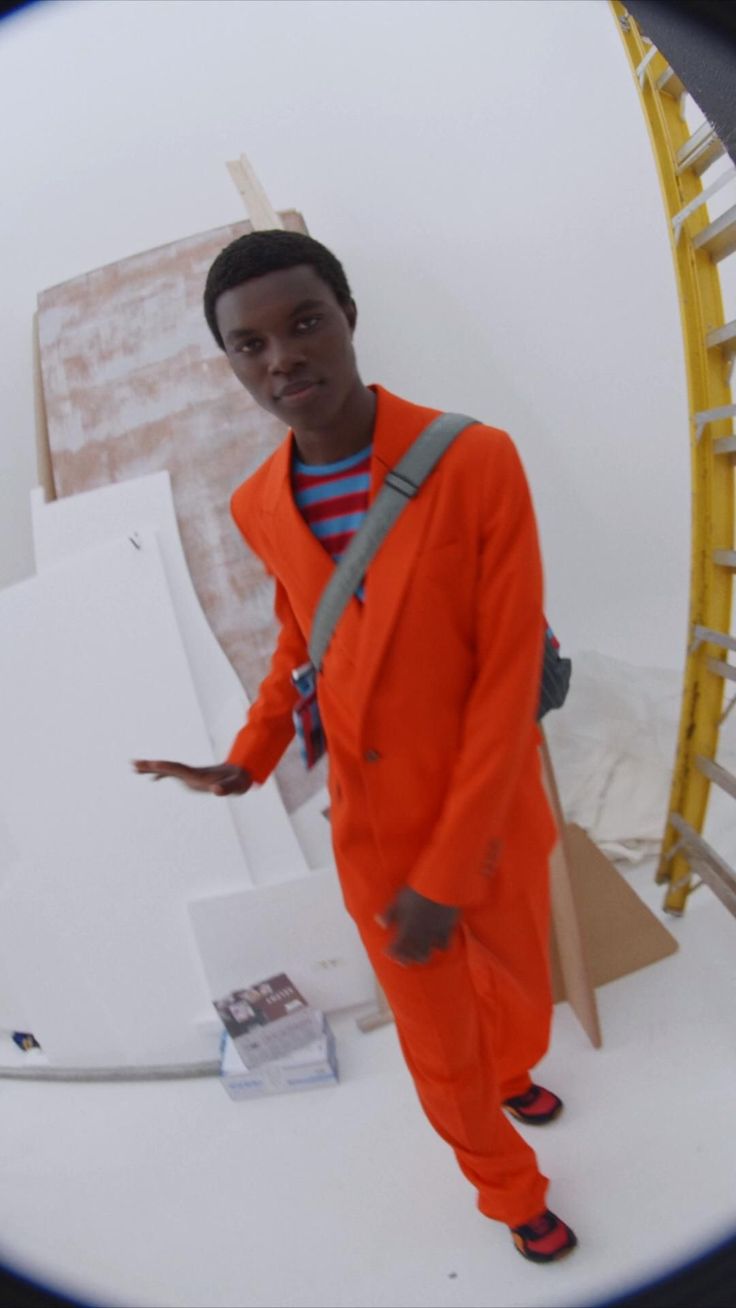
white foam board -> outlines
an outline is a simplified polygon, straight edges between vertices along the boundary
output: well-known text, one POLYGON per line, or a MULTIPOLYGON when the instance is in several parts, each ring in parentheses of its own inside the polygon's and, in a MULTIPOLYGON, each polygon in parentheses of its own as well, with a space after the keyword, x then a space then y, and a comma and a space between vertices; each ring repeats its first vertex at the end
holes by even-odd
MULTIPOLYGON (((139 531, 156 531, 171 599, 215 760, 223 760, 246 715, 249 703, 243 686, 215 636, 199 602, 185 558, 178 527, 168 471, 162 472, 116 483, 45 504, 43 490, 32 491, 31 502, 34 545, 37 570, 41 575, 80 553, 115 539, 135 540, 139 531)), ((224 801, 229 806, 254 882, 266 884, 306 872, 308 864, 275 782, 271 779, 245 796, 224 801)))
POLYGON ((375 978, 356 929, 345 908, 335 870, 328 868, 284 884, 204 897, 192 897, 188 910, 212 998, 284 971, 309 1004, 328 1013, 375 999, 375 978))
MULTIPOLYGON (((26 872, 18 849, 6 823, 0 813, 0 920, 6 905, 26 879, 26 872)), ((18 1030, 25 1031, 29 1030, 28 1022, 30 1015, 24 996, 20 994, 10 974, 2 951, 0 951, 0 1032, 11 1033, 18 1030)))
POLYGON ((291 821, 310 868, 318 869, 334 865, 329 816, 330 799, 327 787, 322 787, 317 793, 291 813, 291 821))
POLYGON ((154 783, 132 771, 133 757, 214 758, 181 641, 155 534, 141 530, 137 549, 127 539, 98 547, 0 593, 0 819, 24 872, 6 879, 0 922, 0 951, 11 985, 23 999, 23 1017, 55 1064, 165 1063, 217 1057, 213 1030, 200 1021, 210 999, 186 918, 186 902, 193 894, 244 888, 251 880, 228 806, 212 796, 195 794, 174 782, 154 783))

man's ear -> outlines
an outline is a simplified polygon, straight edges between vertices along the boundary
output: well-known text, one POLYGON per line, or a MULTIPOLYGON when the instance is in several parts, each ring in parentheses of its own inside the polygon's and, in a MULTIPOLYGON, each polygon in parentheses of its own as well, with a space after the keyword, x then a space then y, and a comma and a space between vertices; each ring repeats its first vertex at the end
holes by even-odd
POLYGON ((354 300, 350 299, 349 303, 343 307, 343 311, 347 319, 352 332, 354 332, 357 321, 357 307, 354 300))

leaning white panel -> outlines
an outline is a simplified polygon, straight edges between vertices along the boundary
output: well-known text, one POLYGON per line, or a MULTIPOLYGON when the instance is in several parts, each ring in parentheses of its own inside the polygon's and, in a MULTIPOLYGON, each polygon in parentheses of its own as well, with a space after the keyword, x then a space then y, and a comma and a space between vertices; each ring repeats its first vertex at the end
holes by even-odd
POLYGON ((155 783, 131 770, 131 758, 165 756, 214 761, 184 651, 154 533, 139 532, 138 549, 127 539, 91 550, 35 578, 0 592, 0 814, 25 875, 7 882, 0 921, 0 949, 10 981, 23 1000, 23 1017, 55 1065, 167 1064, 213 1058, 215 1037, 201 1022, 209 997, 184 907, 190 896, 247 887, 251 881, 228 807, 213 796, 195 794, 172 782, 155 783))
POLYGON ((212 998, 284 971, 310 1004, 327 1012, 372 1001, 375 997, 375 979, 355 926, 344 907, 336 872, 330 868, 307 875, 290 883, 192 899, 189 912, 212 998))
MULTIPOLYGON (((0 924, 7 906, 15 897, 27 880, 27 870, 23 865, 20 854, 0 811, 0 924)), ((8 1035, 15 1031, 28 1031, 31 1011, 28 1007, 26 997, 19 993, 11 979, 3 953, 0 949, 0 1035, 8 1035)))
MULTIPOLYGON (((156 529, 170 592, 196 690, 216 761, 225 758, 233 739, 245 719, 249 703, 244 688, 211 629, 194 588, 181 544, 168 471, 116 483, 45 504, 43 490, 37 489, 31 496, 34 545, 38 573, 44 573, 69 557, 113 539, 125 537, 134 542, 139 531, 156 529)), ((255 883, 266 884, 306 872, 309 865, 274 780, 238 799, 227 800, 255 883)), ((184 761, 195 763, 202 761, 193 757, 184 761)))

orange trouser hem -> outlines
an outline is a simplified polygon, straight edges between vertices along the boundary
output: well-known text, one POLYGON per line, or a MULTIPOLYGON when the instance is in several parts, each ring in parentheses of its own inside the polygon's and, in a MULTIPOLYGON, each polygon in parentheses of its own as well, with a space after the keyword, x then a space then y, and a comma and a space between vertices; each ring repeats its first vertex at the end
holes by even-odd
POLYGON ((478 1207, 484 1215, 516 1227, 544 1210, 548 1181, 539 1169, 535 1154, 502 1111, 502 1100, 524 1092, 530 1085, 529 1069, 542 1057, 548 1045, 551 1017, 548 963, 548 914, 544 904, 517 903, 513 922, 505 912, 501 931, 495 904, 465 910, 447 951, 434 952, 427 964, 404 967, 385 955, 390 935, 373 921, 357 921, 366 949, 395 1017, 400 1044, 425 1114, 438 1134, 453 1148, 461 1170, 478 1191, 478 1207))

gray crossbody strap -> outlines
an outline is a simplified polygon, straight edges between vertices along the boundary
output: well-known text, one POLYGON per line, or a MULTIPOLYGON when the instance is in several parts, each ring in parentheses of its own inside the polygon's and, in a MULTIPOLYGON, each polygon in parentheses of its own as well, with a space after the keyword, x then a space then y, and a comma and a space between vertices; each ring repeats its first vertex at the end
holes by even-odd
POLYGON ((312 625, 308 648, 312 665, 319 670, 336 625, 365 574, 369 565, 389 531, 410 500, 416 495, 424 481, 454 439, 467 427, 475 424, 477 420, 464 415, 446 413, 441 415, 427 426, 396 466, 387 476, 359 531, 354 536, 321 597, 312 625))

